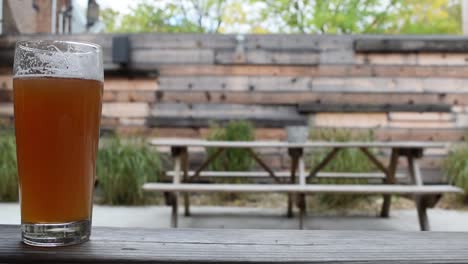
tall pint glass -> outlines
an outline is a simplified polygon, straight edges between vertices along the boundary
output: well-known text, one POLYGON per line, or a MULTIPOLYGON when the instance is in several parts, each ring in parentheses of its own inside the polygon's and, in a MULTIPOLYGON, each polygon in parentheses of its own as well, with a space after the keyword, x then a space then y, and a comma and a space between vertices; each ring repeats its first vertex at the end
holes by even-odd
POLYGON ((90 235, 94 184, 103 88, 103 68, 101 47, 95 44, 74 42, 46 40, 42 41, 21 41, 16 44, 13 74, 14 104, 15 126, 21 210, 21 229, 23 242, 30 245, 50 247, 77 244, 88 240, 90 235))

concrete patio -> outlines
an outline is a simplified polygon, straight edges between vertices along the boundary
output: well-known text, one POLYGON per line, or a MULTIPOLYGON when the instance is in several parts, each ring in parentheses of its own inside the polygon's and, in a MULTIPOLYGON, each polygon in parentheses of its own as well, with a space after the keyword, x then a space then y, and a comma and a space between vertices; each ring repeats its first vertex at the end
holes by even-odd
MULTIPOLYGON (((297 218, 285 218, 284 210, 278 209, 244 208, 236 207, 192 207, 193 217, 180 217, 180 228, 224 228, 229 229, 233 228, 248 229, 297 229, 298 222, 297 218)), ((415 210, 393 210, 390 218, 386 219, 365 215, 360 215, 337 217, 308 215, 305 225, 305 229, 336 230, 355 230, 418 231, 419 227, 415 210)), ((94 205, 93 226, 130 227, 165 228, 170 227, 170 208, 158 206, 137 206, 131 207, 94 205)), ((468 212, 439 209, 429 209, 429 215, 432 231, 468 231, 468 212)), ((20 212, 19 205, 15 203, 0 203, 0 224, 20 224, 20 212)))

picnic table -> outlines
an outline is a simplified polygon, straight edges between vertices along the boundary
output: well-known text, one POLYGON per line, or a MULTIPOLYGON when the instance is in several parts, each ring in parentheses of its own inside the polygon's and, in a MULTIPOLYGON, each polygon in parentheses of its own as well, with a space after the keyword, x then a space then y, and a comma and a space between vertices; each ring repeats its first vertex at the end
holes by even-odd
POLYGON ((447 148, 447 143, 435 142, 329 142, 312 141, 297 143, 274 141, 208 141, 204 140, 159 138, 150 140, 151 146, 163 146, 170 147, 174 162, 174 170, 166 172, 167 176, 172 177, 172 183, 147 183, 142 186, 145 191, 160 191, 172 193, 170 201, 172 208, 171 222, 173 227, 177 227, 178 217, 178 199, 179 193, 183 193, 185 216, 190 215, 189 193, 202 192, 276 192, 288 194, 287 215, 292 216, 292 206, 295 199, 299 212, 299 228, 303 229, 306 204, 305 195, 310 194, 323 193, 368 194, 378 194, 383 195, 383 202, 380 217, 390 217, 391 196, 397 194, 414 200, 417 209, 419 222, 421 230, 430 230, 426 209, 433 207, 444 193, 463 193, 462 189, 448 185, 425 185, 422 178, 418 160, 423 157, 424 149, 431 148, 447 148), (333 173, 321 172, 336 156, 339 151, 348 148, 356 148, 363 152, 368 159, 381 172, 365 173, 349 173, 345 172, 333 173), (206 171, 210 164, 224 151, 231 148, 246 149, 251 156, 264 171, 232 172, 206 171), (275 172, 254 150, 260 148, 280 148, 287 149, 291 162, 290 170, 286 172, 275 172), (244 177, 248 178, 261 177, 269 177, 273 180, 273 184, 229 184, 197 183, 196 179, 215 177, 244 177), (189 171, 189 149, 193 147, 215 148, 214 153, 207 157, 195 171, 189 171), (311 168, 306 169, 304 158, 304 149, 325 149, 331 149, 320 163, 311 168), (320 178, 344 178, 378 180, 378 184, 317 184, 312 181, 320 178), (391 153, 388 165, 383 163, 372 150, 376 148, 389 149, 391 153), (397 172, 398 162, 401 157, 407 158, 408 174, 400 176, 397 172), (407 183, 403 184, 398 181, 403 177, 407 177, 407 183))
POLYGON ((0 225, 0 263, 331 263, 419 263, 468 263, 468 233, 448 232, 338 231, 286 230, 238 230, 220 229, 216 230, 202 229, 137 229, 93 227, 91 241, 79 245, 57 248, 40 248, 28 246, 20 242, 20 226, 0 225))

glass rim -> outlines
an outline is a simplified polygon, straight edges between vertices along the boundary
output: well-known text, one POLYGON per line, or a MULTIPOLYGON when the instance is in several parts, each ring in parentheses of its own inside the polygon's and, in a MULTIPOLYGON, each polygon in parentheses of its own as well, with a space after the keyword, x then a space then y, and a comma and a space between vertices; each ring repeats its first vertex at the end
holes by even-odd
POLYGON ((73 46, 82 47, 90 49, 86 51, 79 50, 81 51, 69 51, 70 53, 79 55, 80 54, 89 54, 102 52, 102 46, 98 44, 90 42, 84 41, 65 40, 43 39, 39 39, 35 40, 21 40, 16 42, 16 48, 18 48, 32 52, 60 52, 59 50, 55 51, 43 48, 39 48, 40 44, 48 44, 52 45, 53 44, 60 43, 73 46), (33 47, 26 45, 28 44, 34 45, 33 47))
POLYGON ((103 72, 103 50, 101 46, 91 42, 68 40, 58 40, 45 38, 47 39, 20 40, 16 42, 15 49, 15 54, 13 66, 13 78, 20 78, 44 76, 56 77, 58 76, 74 78, 92 79, 94 80, 103 81, 104 77, 103 72))

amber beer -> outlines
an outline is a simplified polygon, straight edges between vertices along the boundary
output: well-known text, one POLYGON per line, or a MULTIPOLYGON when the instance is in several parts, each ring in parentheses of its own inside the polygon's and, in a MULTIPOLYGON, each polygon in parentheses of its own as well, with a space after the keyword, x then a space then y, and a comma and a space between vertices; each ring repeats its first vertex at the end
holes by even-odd
POLYGON ((103 72, 102 49, 99 45, 81 42, 54 40, 17 41, 13 69, 13 86, 16 140, 21 211, 21 226, 22 242, 35 246, 50 247, 72 245, 87 241, 91 233, 93 191, 94 187, 103 87, 103 72))
POLYGON ((103 86, 101 81, 83 79, 52 77, 27 77, 14 79, 14 104, 19 177, 21 188, 21 206, 22 221, 30 223, 63 223, 90 219, 91 211, 93 187, 95 175, 96 152, 98 144, 102 92, 103 86))

